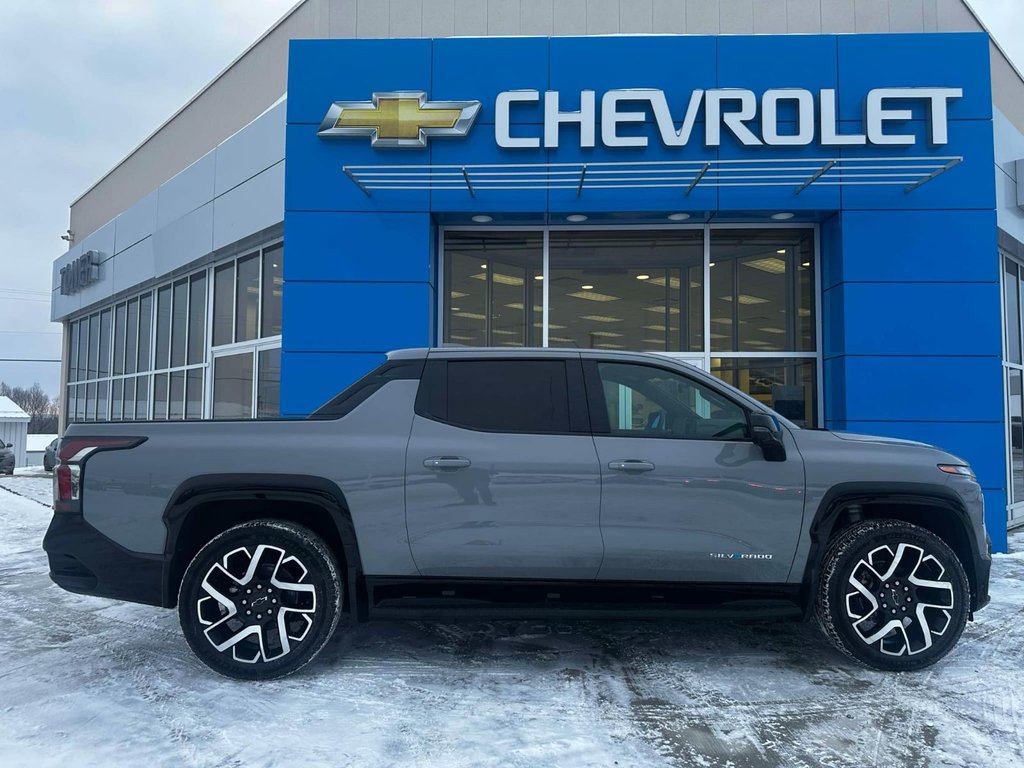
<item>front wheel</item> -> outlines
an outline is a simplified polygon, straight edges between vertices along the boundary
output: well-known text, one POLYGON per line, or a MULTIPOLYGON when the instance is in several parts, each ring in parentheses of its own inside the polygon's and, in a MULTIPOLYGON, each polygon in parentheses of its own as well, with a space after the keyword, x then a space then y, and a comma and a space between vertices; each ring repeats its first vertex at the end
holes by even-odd
POLYGON ((278 678, 292 673, 312 660, 331 637, 339 620, 343 592, 342 581, 335 558, 321 539, 303 526, 276 520, 257 520, 232 527, 205 544, 186 569, 179 593, 178 611, 183 633, 193 652, 211 669, 229 677, 249 680, 278 678))
POLYGON ((969 585, 961 563, 947 544, 930 531, 903 521, 879 519, 862 522, 841 533, 829 547, 824 560, 816 607, 819 626, 835 647, 857 661, 877 669, 889 671, 910 671, 928 667, 946 655, 958 641, 967 622, 970 596, 969 585))

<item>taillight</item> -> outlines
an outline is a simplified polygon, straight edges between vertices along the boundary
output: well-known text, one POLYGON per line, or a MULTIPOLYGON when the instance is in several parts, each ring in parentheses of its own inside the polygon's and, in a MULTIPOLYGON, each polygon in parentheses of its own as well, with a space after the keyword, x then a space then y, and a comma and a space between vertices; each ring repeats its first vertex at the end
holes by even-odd
POLYGON ((60 442, 57 453, 58 463, 54 470, 54 510, 60 512, 76 511, 81 492, 81 476, 83 466, 87 458, 96 452, 107 450, 119 450, 132 448, 145 441, 146 437, 68 437, 60 442))

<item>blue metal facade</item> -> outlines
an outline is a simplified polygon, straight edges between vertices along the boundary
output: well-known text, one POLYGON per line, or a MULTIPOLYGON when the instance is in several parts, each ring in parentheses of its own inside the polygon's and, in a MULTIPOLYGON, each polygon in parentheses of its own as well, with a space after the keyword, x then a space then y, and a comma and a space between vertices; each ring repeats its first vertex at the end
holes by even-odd
MULTIPOLYGON (((285 263, 282 414, 295 417, 306 414, 381 360, 387 349, 436 343, 437 224, 484 213, 514 223, 545 223, 575 212, 590 215, 590 223, 665 221, 666 212, 690 211, 693 220, 767 222, 774 211, 792 211, 821 227, 823 397, 826 427, 925 440, 969 459, 986 491, 988 524, 996 550, 1006 551, 1006 481, 991 87, 987 34, 960 34, 683 37, 487 38, 292 41, 290 53, 285 193, 285 263), (650 137, 647 148, 579 148, 578 127, 565 126, 559 149, 507 150, 496 145, 494 99, 501 90, 559 90, 562 110, 576 109, 582 89, 660 88, 678 121, 693 89, 744 88, 760 93, 769 88, 837 89, 840 133, 863 132, 865 93, 879 87, 962 87, 964 96, 949 102, 949 144, 931 147, 922 107, 899 129, 919 136, 914 146, 746 147, 723 130, 721 147, 705 147, 700 123, 687 147, 668 149, 661 144, 652 117, 634 132, 650 137), (465 189, 387 190, 367 196, 341 172, 344 165, 447 164, 810 158, 826 156, 964 156, 960 164, 909 193, 901 186, 813 185, 796 195, 792 186, 697 187, 686 197, 677 189, 586 190, 581 196, 571 189, 489 190, 471 197, 465 189), (367 137, 329 140, 316 136, 327 109, 334 100, 368 101, 374 92, 424 90, 432 100, 480 100, 483 108, 466 139, 436 139, 420 150, 375 150, 367 137)), ((540 135, 544 110, 536 104, 512 112, 513 133, 540 135)))

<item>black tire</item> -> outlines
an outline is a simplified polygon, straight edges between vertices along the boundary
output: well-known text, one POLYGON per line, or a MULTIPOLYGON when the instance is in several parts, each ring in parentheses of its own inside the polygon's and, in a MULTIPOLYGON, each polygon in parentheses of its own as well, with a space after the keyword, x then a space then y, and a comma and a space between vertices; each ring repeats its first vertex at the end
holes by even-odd
POLYGON ((307 528, 288 522, 267 519, 251 521, 228 529, 204 545, 185 571, 178 598, 178 613, 183 633, 194 654, 215 672, 237 679, 260 680, 277 678, 292 674, 311 661, 330 639, 338 623, 343 599, 343 581, 335 558, 323 541, 307 528))
POLYGON ((881 519, 862 522, 840 533, 827 549, 817 595, 816 614, 821 629, 835 647, 851 658, 867 666, 886 671, 911 671, 926 668, 944 657, 958 641, 969 617, 970 587, 962 565, 949 546, 930 531, 902 521, 881 519))

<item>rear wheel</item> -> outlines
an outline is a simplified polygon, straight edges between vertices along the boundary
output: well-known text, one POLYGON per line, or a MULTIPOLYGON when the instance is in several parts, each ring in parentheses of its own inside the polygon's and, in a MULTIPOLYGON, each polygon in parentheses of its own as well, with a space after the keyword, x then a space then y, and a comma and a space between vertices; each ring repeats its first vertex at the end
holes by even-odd
POLYGON ((186 639, 194 653, 209 667, 225 676, 241 679, 270 679, 291 674, 315 658, 337 627, 343 595, 342 581, 334 556, 320 538, 302 526, 278 520, 257 520, 236 526, 215 537, 199 551, 184 573, 178 601, 179 618, 186 639))
POLYGON ((893 671, 922 669, 935 663, 951 650, 964 630, 969 612, 969 586, 963 567, 950 547, 927 529, 897 520, 869 520, 840 533, 826 553, 817 599, 817 618, 824 633, 836 647, 859 662, 878 669, 893 671))

